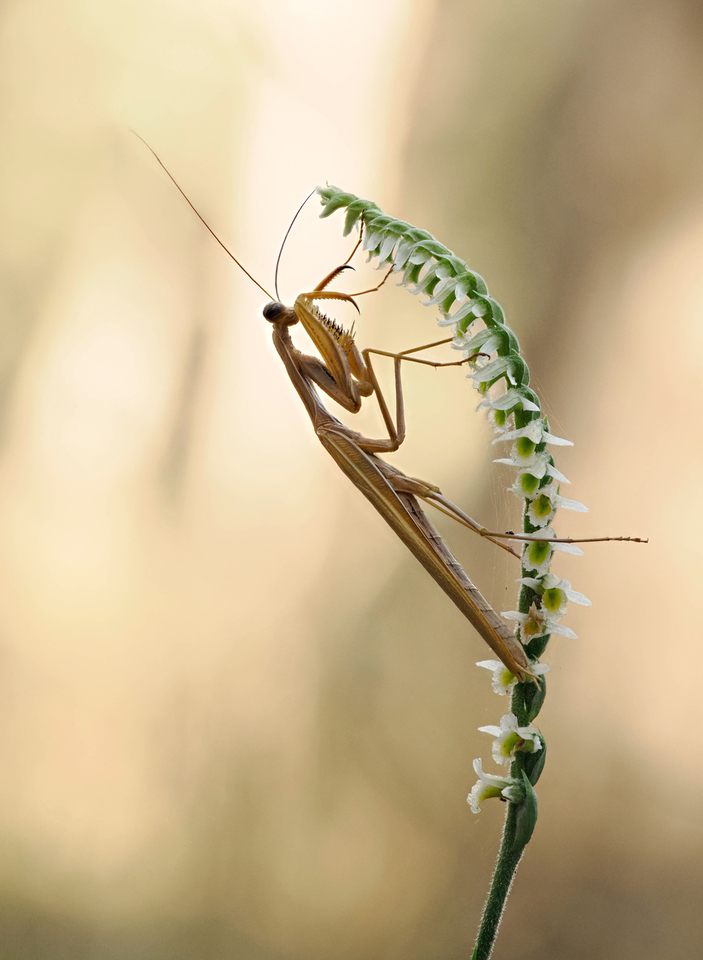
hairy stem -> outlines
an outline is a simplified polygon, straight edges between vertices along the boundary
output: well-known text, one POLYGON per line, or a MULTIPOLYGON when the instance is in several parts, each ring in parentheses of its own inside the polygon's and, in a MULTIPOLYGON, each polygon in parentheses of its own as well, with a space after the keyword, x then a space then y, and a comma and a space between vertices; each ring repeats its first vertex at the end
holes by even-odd
POLYGON ((514 847, 516 820, 516 804, 508 803, 501 844, 491 885, 485 905, 472 955, 472 960, 488 960, 492 952, 507 899, 516 870, 524 851, 524 845, 515 852, 514 847))

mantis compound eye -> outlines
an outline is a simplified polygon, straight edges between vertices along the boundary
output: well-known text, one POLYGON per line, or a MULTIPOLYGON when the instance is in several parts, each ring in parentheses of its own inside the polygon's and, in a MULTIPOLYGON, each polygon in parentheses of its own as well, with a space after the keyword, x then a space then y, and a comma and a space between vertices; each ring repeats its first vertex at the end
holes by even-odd
POLYGON ((286 309, 280 302, 272 301, 263 308, 263 316, 270 322, 274 322, 280 318, 286 309))

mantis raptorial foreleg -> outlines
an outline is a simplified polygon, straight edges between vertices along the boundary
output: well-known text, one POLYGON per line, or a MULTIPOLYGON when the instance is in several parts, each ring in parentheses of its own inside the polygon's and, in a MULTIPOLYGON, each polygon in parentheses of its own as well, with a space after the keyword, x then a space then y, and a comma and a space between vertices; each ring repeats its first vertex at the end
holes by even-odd
MULTIPOLYGON (((325 290, 328 285, 339 275, 346 270, 354 270, 350 263, 362 241, 363 233, 363 227, 360 231, 360 235, 350 255, 344 263, 336 267, 315 287, 313 292, 306 295, 312 298, 314 294, 325 290)), ((353 298, 366 294, 378 291, 386 282, 393 271, 392 266, 385 274, 382 280, 375 286, 366 290, 357 292, 347 296, 353 303, 353 298)))

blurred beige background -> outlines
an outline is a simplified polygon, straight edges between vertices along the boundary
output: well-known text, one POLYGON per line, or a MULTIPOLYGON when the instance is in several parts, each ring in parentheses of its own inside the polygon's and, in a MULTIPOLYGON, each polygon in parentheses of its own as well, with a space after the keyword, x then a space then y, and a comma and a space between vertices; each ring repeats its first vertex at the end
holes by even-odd
MULTIPOLYGON (((552 641, 549 698, 540 719, 551 753, 540 787, 541 819, 518 876, 495 956, 499 958, 691 958, 700 952, 703 790, 699 753, 700 386, 703 350, 703 10, 695 0, 532 0, 199 1, 25 0, 0 7, 1 400, 0 555, 1 958, 9 960, 450 960, 468 955, 497 846, 503 809, 495 803, 474 818, 466 804, 474 757, 491 753, 478 725, 497 722, 503 707, 473 663, 487 655, 476 635, 319 447, 271 343, 261 295, 210 239, 129 127, 149 140, 220 235, 266 287, 289 219, 309 189, 328 179, 433 232, 484 276, 520 338, 555 431, 576 442, 557 462, 592 513, 559 516, 563 533, 649 535, 650 546, 594 545, 556 568, 595 603, 567 617, 581 639, 552 641)), ((486 523, 516 524, 518 506, 461 371, 406 371, 409 439, 393 462, 433 482, 486 523)), ((349 251, 338 218, 321 222, 311 202, 283 254, 281 293, 288 300, 317 281, 349 251)), ((432 312, 392 286, 365 300, 358 342, 401 350, 436 337, 432 312)), ((514 607, 514 567, 460 530, 437 521, 472 576, 500 610, 514 607)), ((379 429, 372 411, 359 428, 379 429)))

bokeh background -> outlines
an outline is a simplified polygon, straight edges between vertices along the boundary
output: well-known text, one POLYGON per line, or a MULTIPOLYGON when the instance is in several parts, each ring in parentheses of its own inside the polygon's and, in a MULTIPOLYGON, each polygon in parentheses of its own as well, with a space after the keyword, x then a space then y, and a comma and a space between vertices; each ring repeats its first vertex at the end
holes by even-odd
MULTIPOLYGON (((518 875, 495 957, 686 959, 699 955, 703 926, 703 779, 700 762, 701 384, 703 365, 703 8, 697 0, 327 0, 7 0, 0 8, 0 242, 2 326, 0 345, 0 956, 5 960, 443 960, 467 957, 498 844, 503 808, 494 802, 475 818, 466 805, 475 755, 490 763, 489 739, 475 728, 497 721, 504 707, 473 662, 488 655, 477 636, 320 448, 270 342, 261 295, 211 240, 130 128, 149 140, 220 235, 269 288, 277 250, 292 214, 311 187, 328 179, 431 231, 483 274, 520 339, 555 432, 576 442, 557 461, 591 514, 559 516, 563 533, 649 535, 649 546, 595 544, 556 568, 595 603, 567 617, 581 639, 552 641, 549 697, 540 719, 551 753, 540 787, 541 820, 518 875)), ((393 462, 432 482, 486 523, 516 526, 518 506, 462 371, 406 370, 409 438, 393 462)), ((320 222, 311 200, 283 253, 281 295, 287 300, 318 282, 349 251, 337 218, 320 222)), ((359 343, 401 350, 437 337, 433 313, 391 285, 363 302, 359 343)), ((514 608, 516 571, 506 557, 440 518, 437 524, 498 610, 514 608)), ((377 276, 362 267, 348 288, 377 276)), ((369 410, 360 429, 381 429, 369 410)))

